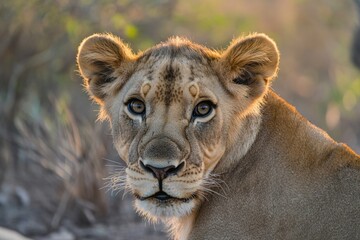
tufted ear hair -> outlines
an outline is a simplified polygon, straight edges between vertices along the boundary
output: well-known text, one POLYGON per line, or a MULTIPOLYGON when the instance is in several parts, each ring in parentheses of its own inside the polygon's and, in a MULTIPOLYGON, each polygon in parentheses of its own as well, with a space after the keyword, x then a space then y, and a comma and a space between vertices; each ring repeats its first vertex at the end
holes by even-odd
POLYGON ((230 45, 222 54, 220 60, 222 75, 224 78, 225 84, 228 88, 231 91, 235 94, 240 91, 243 93, 243 90, 239 90, 236 85, 246 86, 248 88, 247 95, 254 98, 261 96, 266 90, 270 82, 277 74, 279 62, 279 53, 276 45, 274 41, 264 34, 253 34, 248 36, 235 39, 230 45))
POLYGON ((126 80, 126 75, 130 73, 132 68, 134 56, 132 52, 119 38, 109 34, 95 34, 83 40, 78 49, 77 62, 80 73, 84 80, 84 84, 90 96, 94 98, 98 103, 102 105, 105 98, 111 93, 115 85, 117 89, 124 84, 126 80))

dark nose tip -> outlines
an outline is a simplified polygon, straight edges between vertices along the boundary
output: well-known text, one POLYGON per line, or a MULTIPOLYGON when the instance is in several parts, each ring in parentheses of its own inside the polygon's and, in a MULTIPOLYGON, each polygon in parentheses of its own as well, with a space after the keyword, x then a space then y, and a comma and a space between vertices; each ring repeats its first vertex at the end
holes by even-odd
POLYGON ((159 180, 160 181, 164 179, 170 175, 174 175, 180 171, 183 167, 184 166, 184 162, 183 162, 176 167, 172 165, 163 168, 159 168, 149 165, 144 165, 144 164, 141 160, 140 162, 140 166, 146 171, 153 174, 153 176, 159 180))

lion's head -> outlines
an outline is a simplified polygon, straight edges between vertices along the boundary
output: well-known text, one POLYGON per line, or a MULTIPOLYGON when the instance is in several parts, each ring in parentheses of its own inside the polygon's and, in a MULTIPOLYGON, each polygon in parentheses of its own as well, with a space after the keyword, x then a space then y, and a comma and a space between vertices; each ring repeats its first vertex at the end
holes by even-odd
POLYGON ((247 150, 256 136, 256 127, 252 127, 259 111, 259 107, 271 81, 277 72, 279 57, 278 51, 273 41, 263 34, 257 34, 235 39, 225 51, 214 51, 181 38, 176 37, 138 54, 134 54, 119 38, 106 34, 95 34, 85 39, 80 45, 77 59, 79 68, 88 92, 101 106, 101 117, 109 119, 116 148, 120 156, 127 164, 126 175, 126 184, 136 198, 136 207, 143 215, 168 217, 185 215, 193 211, 206 193, 211 182, 211 173, 225 155, 237 149, 247 150))

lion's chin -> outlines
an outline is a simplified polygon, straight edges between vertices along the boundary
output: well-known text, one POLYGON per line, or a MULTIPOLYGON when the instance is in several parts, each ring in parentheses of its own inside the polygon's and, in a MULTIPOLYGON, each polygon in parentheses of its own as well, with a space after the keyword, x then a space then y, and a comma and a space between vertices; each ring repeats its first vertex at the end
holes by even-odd
POLYGON ((179 199, 170 199, 163 201, 154 198, 150 198, 142 200, 137 197, 135 201, 135 206, 138 212, 142 215, 152 220, 155 220, 161 218, 181 217, 189 214, 193 211, 196 206, 196 198, 190 198, 185 200, 179 199))

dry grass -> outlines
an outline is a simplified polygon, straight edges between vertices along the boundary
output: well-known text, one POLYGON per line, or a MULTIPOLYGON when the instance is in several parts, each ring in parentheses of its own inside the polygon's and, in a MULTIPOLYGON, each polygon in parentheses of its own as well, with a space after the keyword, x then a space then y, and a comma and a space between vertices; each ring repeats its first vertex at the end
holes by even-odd
POLYGON ((53 100, 56 110, 51 113, 47 113, 40 117, 38 121, 28 120, 20 120, 15 123, 20 135, 16 137, 16 141, 25 152, 28 159, 38 164, 46 170, 57 176, 63 187, 60 200, 51 222, 52 228, 57 228, 69 207, 74 201, 89 222, 94 222, 97 215, 106 215, 107 205, 104 193, 101 189, 104 172, 104 166, 102 160, 105 155, 105 147, 98 129, 94 129, 90 124, 84 121, 80 123, 66 105, 53 100))

